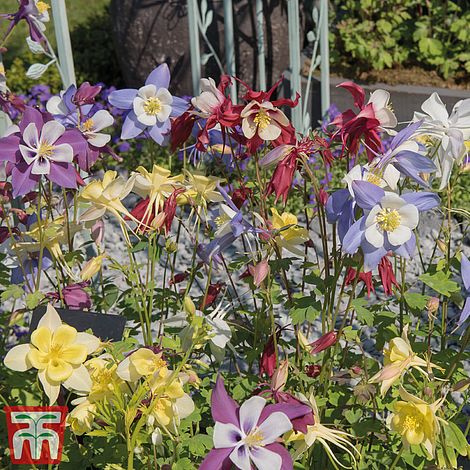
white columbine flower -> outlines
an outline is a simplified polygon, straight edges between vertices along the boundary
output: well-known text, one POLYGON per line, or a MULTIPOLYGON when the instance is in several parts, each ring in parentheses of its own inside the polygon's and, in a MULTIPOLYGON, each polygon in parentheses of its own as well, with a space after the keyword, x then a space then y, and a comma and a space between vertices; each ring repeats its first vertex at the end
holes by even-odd
POLYGON ((202 78, 200 81, 201 94, 199 96, 192 98, 191 102, 193 106, 197 108, 201 111, 199 114, 203 117, 208 117, 225 101, 225 97, 223 93, 218 89, 213 79, 211 78, 202 78))
POLYGON ((397 119, 391 108, 389 101, 390 101, 390 92, 380 89, 376 89, 371 95, 369 99, 368 103, 373 105, 375 117, 379 121, 381 126, 385 131, 390 132, 389 128, 393 128, 397 126, 397 119))
POLYGON ((387 165, 384 169, 375 168, 371 165, 367 164, 365 166, 357 165, 351 169, 347 175, 346 174, 342 181, 349 186, 348 187, 350 194, 354 197, 352 186, 353 181, 365 181, 376 185, 382 188, 388 188, 394 191, 397 189, 397 184, 400 177, 400 173, 396 168, 391 165, 387 165))
POLYGON ((161 123, 167 121, 170 116, 172 109, 173 97, 166 88, 161 88, 157 89, 156 85, 151 84, 143 86, 139 89, 136 96, 133 101, 133 109, 137 117, 138 121, 146 126, 153 126, 157 124, 157 121, 161 123))
POLYGON ((438 176, 441 176, 441 180, 440 189, 445 188, 449 181, 454 162, 460 160, 463 156, 465 152, 465 146, 464 141, 470 139, 470 99, 462 100, 455 104, 450 117, 444 103, 435 91, 421 106, 422 112, 415 112, 413 121, 423 120, 423 124, 419 128, 417 134, 426 135, 436 139, 439 145, 436 157, 435 162, 439 169, 438 176))

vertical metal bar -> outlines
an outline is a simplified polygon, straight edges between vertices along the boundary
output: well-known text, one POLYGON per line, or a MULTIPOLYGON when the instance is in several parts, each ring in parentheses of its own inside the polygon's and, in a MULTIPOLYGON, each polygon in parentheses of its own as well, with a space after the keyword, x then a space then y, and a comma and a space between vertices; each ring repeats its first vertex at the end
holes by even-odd
POLYGON ((66 10, 65 0, 52 0, 52 9, 55 32, 60 67, 63 77, 64 87, 67 88, 76 82, 71 43, 66 10))
MULTIPOLYGON (((289 52, 291 81, 291 94, 292 98, 295 98, 297 92, 301 94, 301 85, 300 70, 301 66, 300 55, 300 40, 299 36, 300 32, 299 21, 299 4, 298 0, 288 0, 288 25, 289 47, 289 52)), ((302 117, 301 106, 298 106, 292 109, 292 122, 296 130, 301 131, 302 127, 302 117)))
POLYGON ((192 81, 193 93, 195 96, 199 94, 200 90, 201 67, 200 52, 199 39, 198 18, 199 14, 198 9, 197 0, 188 0, 187 4, 188 10, 189 40, 192 81))
MULTIPOLYGON (((233 16, 233 9, 232 0, 223 0, 224 22, 224 29, 225 51, 226 66, 227 74, 231 76, 236 76, 235 51, 234 29, 233 16)), ((232 102, 237 103, 237 91, 236 82, 233 81, 230 91, 232 102)))
POLYGON ((265 56, 264 29, 263 4, 263 0, 256 0, 256 25, 257 43, 258 59, 259 81, 259 89, 264 91, 266 88, 266 79, 265 56))
POLYGON ((320 6, 321 10, 320 38, 321 71, 321 103, 322 117, 326 113, 330 105, 330 88, 329 55, 329 38, 328 40, 329 31, 328 0, 321 0, 320 6))

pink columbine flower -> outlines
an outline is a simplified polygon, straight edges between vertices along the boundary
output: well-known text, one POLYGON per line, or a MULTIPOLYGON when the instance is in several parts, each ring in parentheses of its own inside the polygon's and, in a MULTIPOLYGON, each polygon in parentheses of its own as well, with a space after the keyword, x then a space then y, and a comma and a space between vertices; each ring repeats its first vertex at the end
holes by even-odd
POLYGON ((304 415, 310 411, 308 406, 297 403, 293 404, 283 403, 267 405, 267 400, 259 396, 253 396, 240 406, 228 395, 223 380, 219 375, 211 400, 211 411, 215 424, 213 436, 214 448, 209 453, 198 470, 218 470, 229 467, 233 463, 239 470, 252 470, 252 464, 258 469, 281 470, 293 470, 292 458, 285 447, 276 441, 286 432, 292 429, 291 420, 304 415))

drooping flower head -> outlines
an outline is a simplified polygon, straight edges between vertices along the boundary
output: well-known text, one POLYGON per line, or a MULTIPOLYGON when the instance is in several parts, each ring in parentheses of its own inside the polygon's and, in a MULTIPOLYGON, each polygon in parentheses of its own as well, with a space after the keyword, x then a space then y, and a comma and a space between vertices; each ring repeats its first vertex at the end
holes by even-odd
POLYGON ((461 275, 464 286, 466 293, 465 297, 466 297, 465 303, 457 323, 460 327, 470 316, 470 262, 466 256, 463 253, 461 256, 461 275))
POLYGON ((76 141, 76 136, 61 124, 51 119, 49 115, 41 112, 31 107, 27 107, 19 124, 18 131, 0 139, 0 161, 8 161, 7 170, 11 175, 11 179, 14 197, 24 195, 34 188, 42 176, 64 188, 77 188, 77 173, 72 163, 75 155, 80 150, 75 147, 76 141))
POLYGON ((362 138, 366 146, 366 150, 369 160, 374 159, 374 152, 377 153, 382 150, 382 144, 379 134, 380 130, 393 128, 398 124, 395 116, 389 107, 390 94, 386 91, 382 90, 377 90, 373 92, 367 104, 365 102, 365 90, 352 82, 344 82, 337 86, 344 88, 350 92, 353 97, 355 106, 359 109, 357 115, 353 110, 349 109, 335 118, 331 123, 338 128, 333 137, 339 136, 343 145, 343 152, 347 149, 352 154, 357 154, 359 150, 359 146, 362 138))
POLYGON ((144 86, 138 89, 126 89, 114 91, 108 97, 109 102, 118 109, 129 110, 123 123, 121 139, 130 139, 138 136, 145 132, 158 144, 163 145, 169 133, 171 126, 170 118, 179 116, 187 109, 188 104, 185 100, 171 95, 168 90, 170 82, 170 70, 165 62, 153 70, 147 78, 144 86))

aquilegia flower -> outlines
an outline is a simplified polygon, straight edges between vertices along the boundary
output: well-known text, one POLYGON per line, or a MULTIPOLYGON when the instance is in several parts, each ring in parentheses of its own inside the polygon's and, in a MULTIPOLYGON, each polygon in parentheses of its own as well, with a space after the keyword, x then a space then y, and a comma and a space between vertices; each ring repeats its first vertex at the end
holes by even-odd
POLYGON ((413 230, 417 227, 419 220, 419 212, 431 209, 439 205, 439 196, 429 192, 412 192, 399 195, 395 193, 385 191, 376 185, 362 181, 354 181, 352 185, 357 205, 364 210, 364 215, 350 227, 343 240, 343 249, 346 253, 353 254, 361 247, 364 254, 364 267, 366 271, 375 269, 383 257, 390 251, 407 258, 413 255, 415 250, 416 240, 413 230))
POLYGON ((110 135, 100 131, 114 124, 114 119, 108 110, 102 109, 95 112, 93 108, 93 99, 102 87, 97 86, 93 87, 86 83, 81 85, 78 91, 75 85, 71 85, 65 92, 61 92, 60 96, 54 96, 50 98, 46 105, 47 111, 53 115, 55 119, 66 127, 76 129, 80 132, 83 137, 81 148, 77 161, 82 170, 87 171, 95 163, 99 156, 100 152, 113 153, 107 145, 111 139, 110 135))
POLYGON ((144 86, 139 89, 126 89, 114 91, 108 97, 109 102, 114 106, 121 109, 129 110, 123 124, 121 136, 122 139, 130 139, 136 137, 146 131, 155 142, 162 145, 171 127, 170 117, 176 117, 182 114, 188 107, 188 103, 183 99, 172 96, 168 90, 170 82, 170 70, 165 62, 153 70, 148 77, 144 86))
POLYGON ((415 368, 425 376, 428 377, 427 369, 433 367, 440 368, 434 364, 419 357, 412 349, 408 336, 408 331, 409 325, 407 324, 403 329, 401 337, 395 337, 390 342, 388 348, 384 348, 384 368, 375 375, 368 381, 371 383, 381 383, 381 393, 383 397, 392 385, 399 381, 403 374, 410 368, 415 368))
POLYGON ((8 161, 7 169, 11 172, 11 179, 14 197, 25 194, 32 190, 43 176, 60 186, 66 188, 77 188, 77 173, 72 163, 74 159, 76 139, 63 125, 51 119, 46 115, 31 107, 26 107, 23 117, 19 124, 19 131, 0 139, 0 161, 8 161))
POLYGON ((437 144, 432 146, 437 149, 437 153, 435 161, 439 168, 439 176, 441 177, 440 190, 446 187, 449 181, 454 162, 462 158, 465 152, 465 148, 464 141, 470 139, 470 99, 462 100, 455 104, 450 116, 444 104, 437 93, 435 91, 421 106, 422 112, 416 112, 414 115, 414 120, 423 120, 423 123, 419 130, 420 134, 428 136, 435 140, 437 144))
POLYGON ((282 251, 284 249, 293 254, 299 256, 304 256, 304 252, 301 248, 303 244, 309 240, 309 235, 308 230, 298 225, 298 220, 296 216, 286 212, 279 214, 276 208, 271 208, 272 215, 271 222, 272 228, 276 231, 274 241, 282 251))
POLYGON ((88 355, 94 353, 100 346, 100 339, 90 334, 78 331, 74 328, 62 323, 61 319, 56 310, 49 304, 46 312, 40 320, 36 329, 31 333, 31 343, 18 345, 11 349, 4 358, 4 365, 10 369, 21 372, 34 368, 38 370, 38 377, 49 400, 51 405, 57 400, 61 385, 69 389, 83 394, 89 392, 91 387, 91 381, 89 373, 84 364, 88 355))
POLYGON ((283 434, 292 429, 291 420, 310 412, 310 407, 300 404, 288 404, 282 403, 266 406, 267 400, 259 396, 253 396, 240 406, 228 395, 225 389, 223 379, 219 376, 212 394, 211 403, 212 416, 215 422, 213 437, 214 449, 210 451, 201 465, 199 470, 220 470, 224 468, 229 468, 230 463, 234 464, 239 470, 251 470, 253 465, 260 470, 286 470, 293 469, 292 459, 288 451, 277 440, 283 434))
POLYGON ((390 95, 387 91, 381 90, 377 90, 373 92, 367 104, 365 104, 365 90, 352 82, 344 82, 337 86, 344 88, 350 92, 354 99, 355 106, 359 109, 359 113, 355 114, 353 110, 349 109, 335 118, 331 123, 339 128, 333 136, 339 136, 343 144, 343 152, 347 149, 352 154, 357 154, 361 140, 362 138, 366 146, 366 150, 369 160, 374 159, 374 154, 382 150, 382 145, 379 134, 380 130, 385 130, 396 127, 397 121, 395 116, 389 106, 390 95))
POLYGON ((411 445, 423 445, 430 457, 434 456, 436 445, 436 440, 440 430, 440 422, 447 424, 444 420, 435 414, 444 401, 444 397, 431 404, 427 403, 421 399, 410 394, 401 386, 399 392, 402 400, 394 403, 394 413, 388 417, 388 424, 392 430, 400 434, 404 445, 407 449, 411 445))

